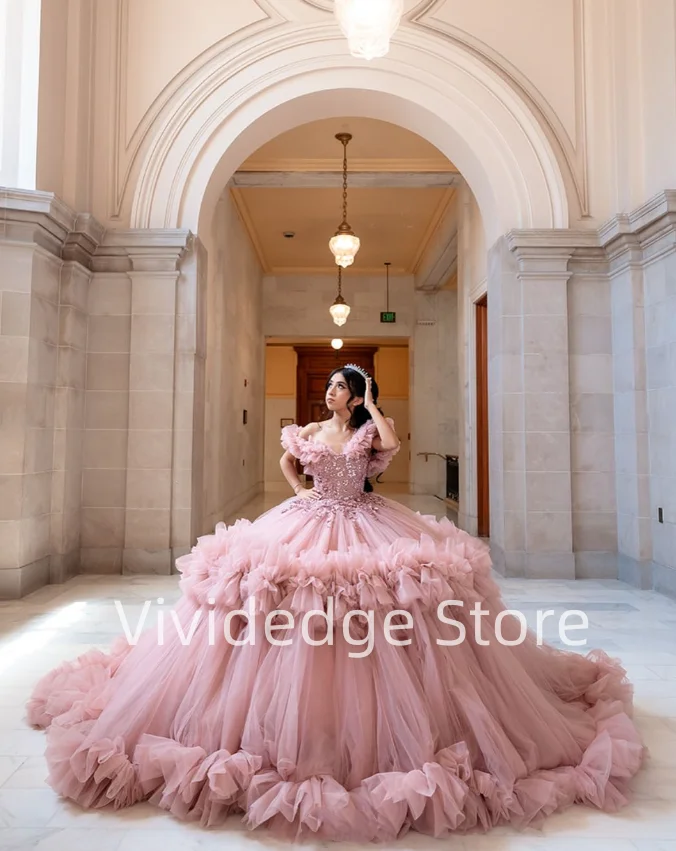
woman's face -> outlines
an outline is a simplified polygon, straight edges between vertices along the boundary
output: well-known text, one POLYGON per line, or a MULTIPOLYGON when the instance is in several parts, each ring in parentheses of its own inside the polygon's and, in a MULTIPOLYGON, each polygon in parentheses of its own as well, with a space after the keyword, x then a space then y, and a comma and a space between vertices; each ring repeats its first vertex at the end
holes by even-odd
MULTIPOLYGON (((329 411, 341 411, 348 407, 348 403, 350 400, 351 392, 342 373, 338 372, 332 376, 328 383, 325 396, 326 405, 329 411)), ((357 397, 350 402, 349 409, 351 411, 356 403, 357 405, 360 400, 357 397)))

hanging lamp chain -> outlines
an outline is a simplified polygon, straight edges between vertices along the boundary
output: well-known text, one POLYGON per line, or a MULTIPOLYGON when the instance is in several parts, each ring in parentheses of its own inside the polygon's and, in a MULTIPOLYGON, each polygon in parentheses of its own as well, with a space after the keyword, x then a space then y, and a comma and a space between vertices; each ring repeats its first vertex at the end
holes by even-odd
POLYGON ((349 140, 344 138, 342 141, 344 150, 343 155, 343 223, 347 224, 347 145, 349 140))
POLYGON ((338 133, 335 138, 343 144, 343 197, 342 201, 343 213, 343 219, 341 224, 338 229, 338 233, 347 233, 352 234, 352 231, 347 221, 348 185, 347 149, 348 144, 352 138, 351 133, 338 133))

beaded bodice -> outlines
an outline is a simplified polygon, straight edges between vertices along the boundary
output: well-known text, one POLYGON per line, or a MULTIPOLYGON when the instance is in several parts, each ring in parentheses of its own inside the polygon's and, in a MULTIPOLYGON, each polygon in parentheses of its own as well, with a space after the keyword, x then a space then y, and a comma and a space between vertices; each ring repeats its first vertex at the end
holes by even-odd
POLYGON ((376 425, 371 420, 356 430, 341 452, 337 452, 324 443, 308 438, 299 437, 300 427, 296 425, 286 426, 282 431, 282 445, 301 461, 306 472, 313 476, 315 488, 322 498, 341 499, 354 498, 363 495, 365 478, 376 475, 384 470, 398 449, 376 452, 372 449, 372 442, 377 433, 376 425))
POLYGON ((315 489, 322 497, 339 498, 352 497, 363 493, 370 452, 346 452, 347 446, 339 454, 327 446, 324 451, 313 460, 308 471, 313 476, 315 489))

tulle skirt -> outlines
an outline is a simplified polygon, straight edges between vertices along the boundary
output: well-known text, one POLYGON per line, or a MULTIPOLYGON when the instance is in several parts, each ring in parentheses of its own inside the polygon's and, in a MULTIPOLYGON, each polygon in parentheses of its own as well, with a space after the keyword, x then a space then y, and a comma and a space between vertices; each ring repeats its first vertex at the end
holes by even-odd
POLYGON ((370 494, 336 504, 289 499, 252 522, 241 520, 200 539, 191 553, 178 560, 183 595, 165 624, 161 644, 156 629, 148 630, 133 645, 122 635, 108 654, 93 650, 55 669, 39 682, 27 708, 31 724, 46 728, 50 785, 84 807, 124 807, 146 799, 180 817, 213 827, 238 812, 252 829, 264 825, 285 836, 364 841, 392 840, 410 829, 437 836, 507 824, 523 827, 577 801, 612 812, 626 803, 628 781, 640 767, 644 749, 631 717, 631 688, 619 663, 596 651, 584 656, 537 644, 534 634, 508 647, 501 640, 518 638, 521 624, 507 614, 491 577, 488 547, 445 520, 418 514, 395 502, 370 494), (479 643, 471 611, 477 603, 484 609, 479 643))

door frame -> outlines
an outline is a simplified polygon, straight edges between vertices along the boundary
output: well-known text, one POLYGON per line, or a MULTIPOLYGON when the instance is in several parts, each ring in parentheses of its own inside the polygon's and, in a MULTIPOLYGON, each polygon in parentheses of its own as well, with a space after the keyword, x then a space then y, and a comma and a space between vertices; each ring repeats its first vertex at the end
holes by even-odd
POLYGON ((488 537, 490 533, 490 469, 488 391, 488 301, 486 293, 474 302, 475 342, 476 414, 477 500, 477 536, 488 537))

